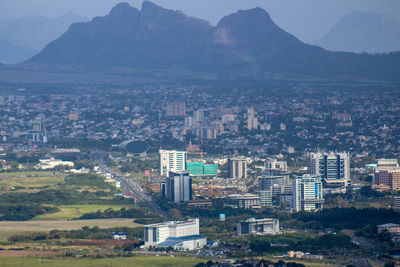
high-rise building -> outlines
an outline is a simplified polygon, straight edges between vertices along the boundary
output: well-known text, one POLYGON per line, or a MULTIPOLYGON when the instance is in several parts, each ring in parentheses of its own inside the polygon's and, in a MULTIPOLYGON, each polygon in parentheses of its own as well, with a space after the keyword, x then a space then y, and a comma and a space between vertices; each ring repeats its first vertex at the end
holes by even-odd
POLYGON ((184 102, 170 102, 167 104, 166 115, 169 117, 184 117, 186 114, 186 107, 184 102))
POLYGON ((194 121, 197 122, 201 123, 201 124, 205 122, 205 115, 204 110, 198 110, 193 113, 194 121))
POLYGON ((238 222, 237 229, 237 235, 254 234, 260 235, 271 234, 278 234, 279 232, 279 219, 275 219, 269 218, 261 219, 249 218, 251 219, 242 220, 238 222))
POLYGON ((163 197, 171 201, 178 203, 184 202, 192 200, 192 179, 189 175, 189 171, 182 171, 178 172, 170 172, 169 176, 165 182, 161 183, 161 192, 163 197))
POLYGON ((255 112, 253 108, 249 108, 248 110, 247 125, 248 130, 258 129, 258 120, 256 116, 255 118, 255 112))
POLYGON ((39 120, 37 121, 33 121, 32 125, 33 127, 33 129, 29 131, 28 132, 26 135, 26 141, 32 143, 47 143, 47 136, 45 126, 45 124, 43 120, 39 120))
POLYGON ((247 177, 247 162, 246 158, 232 158, 228 160, 228 174, 229 178, 242 179, 246 179, 247 177))
POLYGON ((144 229, 145 247, 154 246, 166 241, 169 238, 178 238, 182 237, 195 236, 199 235, 199 219, 190 219, 187 221, 172 221, 161 223, 146 225, 145 224, 144 229))
POLYGON ((390 170, 385 169, 381 169, 381 170, 376 171, 374 175, 374 183, 378 185, 384 185, 389 186, 390 190, 400 190, 400 169, 388 169, 390 170))
POLYGON ((174 172, 178 171, 182 171, 186 169, 187 153, 186 151, 166 150, 159 150, 160 162, 160 175, 163 176, 168 176, 170 171, 174 172))
POLYGON ((308 153, 308 162, 309 174, 320 176, 323 180, 327 187, 337 187, 346 186, 350 185, 350 160, 348 152, 338 153, 332 152, 328 153, 317 152, 319 153, 308 153))
POLYGON ((277 191, 280 191, 277 193, 281 193, 281 188, 283 185, 284 178, 283 176, 269 175, 265 175, 258 178, 258 184, 259 190, 267 190, 272 187, 274 187, 278 188, 277 191))
POLYGON ((321 209, 323 208, 324 199, 323 196, 323 187, 321 179, 319 176, 314 176, 306 174, 298 177, 294 180, 293 185, 292 206, 292 210, 299 211, 309 211, 321 209))

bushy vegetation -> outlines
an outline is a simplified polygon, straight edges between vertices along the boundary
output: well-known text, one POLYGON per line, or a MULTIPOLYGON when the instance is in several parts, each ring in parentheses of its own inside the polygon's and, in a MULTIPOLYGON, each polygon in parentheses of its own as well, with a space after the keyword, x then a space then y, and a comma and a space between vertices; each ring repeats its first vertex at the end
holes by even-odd
MULTIPOLYGON (((119 204, 124 205, 130 202, 122 197, 115 197, 116 188, 109 184, 104 182, 103 178, 95 175, 87 174, 82 175, 72 175, 65 177, 65 183, 60 183, 49 189, 45 188, 41 188, 42 190, 35 192, 12 192, 0 194, 0 220, 28 220, 34 218, 35 216, 58 211, 55 205, 94 204, 100 204, 104 205, 111 204, 119 204)), ((109 210, 106 216, 117 216, 117 214, 113 214, 109 210)), ((123 212, 127 219, 130 215, 126 211, 123 212)), ((129 211, 132 213, 135 211, 129 211)))
POLYGON ((318 252, 334 248, 350 248, 354 247, 349 236, 341 234, 327 234, 319 236, 312 236, 308 234, 286 234, 282 235, 269 235, 261 237, 251 237, 245 242, 249 244, 250 249, 256 254, 261 254, 265 252, 284 251, 294 250, 318 252), (280 244, 274 246, 273 244, 280 244))
POLYGON ((304 212, 294 213, 292 216, 295 220, 312 225, 317 228, 334 228, 338 230, 345 229, 360 229, 368 225, 374 227, 377 225, 390 222, 395 223, 400 223, 400 213, 391 209, 383 209, 367 208, 363 209, 349 208, 334 208, 330 209, 325 209, 315 212, 316 213, 304 212))
POLYGON ((16 242, 37 241, 46 240, 69 239, 88 239, 92 240, 101 239, 111 239, 114 232, 123 232, 128 235, 128 239, 133 240, 138 240, 143 238, 143 228, 141 227, 134 228, 122 227, 111 228, 105 229, 101 229, 97 227, 90 228, 86 226, 78 230, 53 230, 48 233, 33 233, 18 235, 11 236, 9 239, 10 242, 16 242))
POLYGON ((58 210, 57 208, 38 205, 21 205, 7 204, 4 204, 0 205, 0 221, 20 221, 29 220, 35 217, 35 216, 47 213, 57 212, 58 210))
POLYGON ((115 187, 114 187, 107 183, 105 183, 103 178, 96 175, 88 174, 79 174, 77 175, 73 175, 65 177, 65 184, 67 185, 71 185, 83 187, 83 186, 94 187, 100 189, 107 189, 115 191, 115 187))
POLYGON ((126 209, 127 208, 122 208, 119 210, 114 210, 110 208, 103 211, 98 210, 97 212, 84 214, 78 219, 95 219, 116 218, 144 218, 146 215, 143 209, 132 208, 126 209))

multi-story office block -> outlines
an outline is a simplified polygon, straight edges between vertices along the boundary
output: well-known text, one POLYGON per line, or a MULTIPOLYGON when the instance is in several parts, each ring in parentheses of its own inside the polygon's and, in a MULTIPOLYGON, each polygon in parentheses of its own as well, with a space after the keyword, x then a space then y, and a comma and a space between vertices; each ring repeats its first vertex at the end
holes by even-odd
POLYGON ((265 175, 258 178, 258 184, 259 190, 268 190, 271 188, 277 192, 275 193, 281 193, 281 189, 283 185, 284 178, 283 176, 269 175, 265 175))
POLYGON ((394 203, 393 208, 398 209, 396 210, 400 210, 400 196, 395 196, 394 199, 394 203))
POLYGON ((242 179, 246 179, 247 177, 247 162, 246 158, 233 158, 228 160, 228 174, 229 178, 242 179))
POLYGON ((189 171, 182 171, 178 172, 170 172, 169 176, 166 181, 161 183, 161 193, 163 197, 171 201, 178 203, 184 202, 192 200, 192 179, 189 175, 189 171))
POLYGON ((273 204, 272 199, 272 190, 260 190, 258 192, 260 199, 260 206, 264 208, 265 207, 272 207, 273 204))
POLYGON ((261 219, 250 218, 250 219, 243 220, 238 222, 237 231, 238 235, 253 234, 261 235, 266 234, 278 234, 279 232, 279 219, 273 219, 269 218, 261 219))
POLYGON ((167 105, 166 114, 167 116, 172 117, 184 117, 186 114, 186 107, 184 102, 169 102, 167 105))
POLYGON ((160 175, 163 176, 168 176, 170 171, 174 172, 178 171, 182 171, 186 169, 187 156, 187 152, 186 151, 166 150, 159 150, 160 162, 160 175))
POLYGON ((400 190, 400 169, 393 169, 389 170, 385 169, 381 169, 381 170, 375 172, 374 177, 374 183, 378 185, 384 185, 388 186, 391 190, 400 190))
POLYGON ((161 223, 146 225, 145 224, 144 229, 145 247, 154 246, 159 244, 165 241, 169 238, 175 238, 199 235, 199 219, 195 219, 190 219, 187 221, 172 221, 161 223))
POLYGON ((348 186, 350 183, 350 160, 348 152, 342 153, 323 153, 320 152, 316 153, 308 153, 308 166, 310 174, 320 176, 325 183, 327 187, 335 187, 348 186))
POLYGON ((293 185, 292 206, 292 210, 299 211, 309 211, 321 209, 323 208, 324 199, 323 198, 323 187, 321 179, 319 176, 314 176, 306 174, 298 177, 294 180, 293 185))
POLYGON ((231 199, 237 201, 237 206, 238 208, 247 209, 257 209, 261 208, 260 203, 260 198, 258 195, 247 193, 249 194, 233 194, 228 197, 231 198, 231 199))

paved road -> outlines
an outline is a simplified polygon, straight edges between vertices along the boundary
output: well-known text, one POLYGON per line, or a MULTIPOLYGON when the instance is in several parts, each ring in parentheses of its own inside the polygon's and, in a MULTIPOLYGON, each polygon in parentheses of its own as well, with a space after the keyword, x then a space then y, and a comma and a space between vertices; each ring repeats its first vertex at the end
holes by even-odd
POLYGON ((100 163, 100 167, 104 172, 111 173, 114 177, 115 180, 120 182, 121 186, 124 190, 133 193, 134 198, 146 204, 152 211, 158 215, 163 217, 167 215, 166 212, 161 209, 151 196, 145 193, 142 187, 135 181, 127 177, 121 173, 110 169, 104 162, 104 160, 107 155, 105 152, 99 151, 92 151, 91 156, 91 161, 97 161, 100 163))

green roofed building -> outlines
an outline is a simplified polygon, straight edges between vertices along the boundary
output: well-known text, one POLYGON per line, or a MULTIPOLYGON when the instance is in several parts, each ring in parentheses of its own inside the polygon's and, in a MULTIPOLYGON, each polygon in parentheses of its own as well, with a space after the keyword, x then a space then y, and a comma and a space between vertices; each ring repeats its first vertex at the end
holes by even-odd
POLYGON ((188 162, 187 165, 187 169, 189 172, 191 177, 192 176, 216 176, 217 174, 218 165, 213 165, 205 164, 202 162, 188 162))

